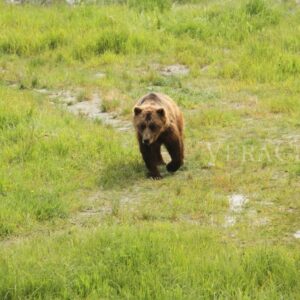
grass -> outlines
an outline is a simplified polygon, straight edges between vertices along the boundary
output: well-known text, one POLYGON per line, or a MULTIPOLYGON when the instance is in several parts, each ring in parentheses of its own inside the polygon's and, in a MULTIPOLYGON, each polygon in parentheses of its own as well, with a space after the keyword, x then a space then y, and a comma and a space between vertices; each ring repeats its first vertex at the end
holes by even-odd
POLYGON ((196 299, 297 299, 300 292, 299 241, 292 236, 300 228, 299 175, 300 59, 299 7, 292 1, 170 1, 109 1, 71 7, 58 2, 47 6, 26 4, 21 6, 0 5, 0 297, 4 299, 196 299), (164 179, 157 182, 147 179, 133 131, 119 131, 104 124, 72 115, 45 94, 37 93, 35 89, 54 91, 78 91, 74 98, 79 102, 89 100, 96 90, 101 94, 103 111, 115 113, 122 121, 130 121, 133 104, 142 95, 151 90, 166 93, 176 100, 185 115, 185 137, 186 159, 185 166, 172 176, 162 168, 164 179), (230 212, 228 198, 232 194, 244 194, 248 200, 242 212, 230 212), (185 64, 190 72, 186 75, 165 76, 160 72, 170 64, 185 64), (225 220, 234 218, 235 224, 229 227, 225 220))
POLYGON ((1 256, 9 262, 3 263, 0 271, 2 275, 9 274, 8 276, 1 276, 1 284, 12 288, 1 293, 2 298, 13 298, 17 296, 23 298, 80 298, 97 299, 99 296, 112 299, 118 298, 167 299, 222 298, 267 298, 297 297, 296 291, 299 287, 299 275, 297 263, 300 254, 278 248, 265 248, 240 250, 217 241, 218 235, 208 235, 206 231, 190 227, 157 224, 153 226, 112 226, 84 234, 73 231, 72 236, 62 235, 51 240, 38 240, 35 248, 28 243, 21 248, 9 253, 4 251, 1 256), (67 245, 68 249, 61 249, 61 243, 67 245), (29 277, 27 270, 32 270, 29 277), (17 286, 17 291, 12 287, 17 286), (49 252, 53 253, 49 258, 49 252), (286 293, 282 294, 283 289, 286 293))
MULTIPOLYGON (((65 218, 67 210, 71 209, 72 205, 67 198, 75 197, 78 190, 92 188, 100 179, 101 170, 113 165, 122 164, 121 160, 124 154, 128 157, 127 164, 138 156, 132 150, 122 146, 117 134, 108 128, 102 128, 84 120, 78 121, 64 112, 60 112, 49 105, 42 104, 41 99, 26 91, 21 92, 2 87, 0 92, 2 101, 1 102, 1 179, 2 192, 1 211, 1 235, 5 236, 17 228, 29 227, 38 221, 45 221, 58 217, 65 218), (96 165, 92 161, 99 161, 96 165)), ((106 179, 101 177, 101 181, 110 182, 106 179)))

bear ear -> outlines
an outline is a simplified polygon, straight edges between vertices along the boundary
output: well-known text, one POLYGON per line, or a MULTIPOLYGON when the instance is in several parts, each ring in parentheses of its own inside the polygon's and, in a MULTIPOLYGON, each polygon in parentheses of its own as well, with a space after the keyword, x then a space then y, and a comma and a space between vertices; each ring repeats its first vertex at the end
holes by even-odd
POLYGON ((142 111, 142 109, 138 107, 135 107, 134 109, 134 113, 136 116, 140 114, 142 111))
POLYGON ((156 110, 157 114, 161 117, 164 117, 165 115, 165 110, 162 108, 160 108, 156 110))

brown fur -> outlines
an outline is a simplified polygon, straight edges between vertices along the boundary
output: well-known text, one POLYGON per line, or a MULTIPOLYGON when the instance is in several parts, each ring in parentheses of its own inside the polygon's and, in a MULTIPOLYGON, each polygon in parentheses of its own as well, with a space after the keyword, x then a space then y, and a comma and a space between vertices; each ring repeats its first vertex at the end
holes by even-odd
POLYGON ((150 93, 141 98, 134 107, 134 116, 133 121, 137 134, 140 150, 151 177, 155 179, 161 178, 157 165, 164 164, 161 154, 161 145, 165 145, 171 157, 171 161, 167 166, 167 170, 170 172, 174 172, 178 170, 183 163, 184 154, 183 135, 183 117, 181 112, 175 102, 166 95, 155 93, 150 93))

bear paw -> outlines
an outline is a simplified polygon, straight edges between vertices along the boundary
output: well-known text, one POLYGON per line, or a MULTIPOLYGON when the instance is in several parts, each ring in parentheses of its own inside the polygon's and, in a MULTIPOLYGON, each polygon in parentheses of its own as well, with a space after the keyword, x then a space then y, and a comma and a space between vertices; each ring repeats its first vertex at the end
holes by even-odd
POLYGON ((159 174, 149 174, 149 177, 153 180, 158 180, 162 179, 162 176, 159 174))
POLYGON ((180 168, 181 164, 179 163, 178 163, 171 162, 167 164, 167 168, 166 166, 168 172, 175 172, 180 168))

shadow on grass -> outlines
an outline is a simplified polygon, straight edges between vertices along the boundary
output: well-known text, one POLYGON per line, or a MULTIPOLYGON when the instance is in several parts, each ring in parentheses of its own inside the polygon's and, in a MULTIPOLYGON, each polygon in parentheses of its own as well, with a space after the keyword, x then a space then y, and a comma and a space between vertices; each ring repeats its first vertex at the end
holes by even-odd
POLYGON ((108 189, 116 187, 122 188, 127 187, 140 180, 145 178, 145 169, 144 165, 141 161, 133 160, 126 161, 125 159, 121 161, 115 161, 108 163, 102 171, 102 174, 99 180, 99 183, 103 188, 108 189))

